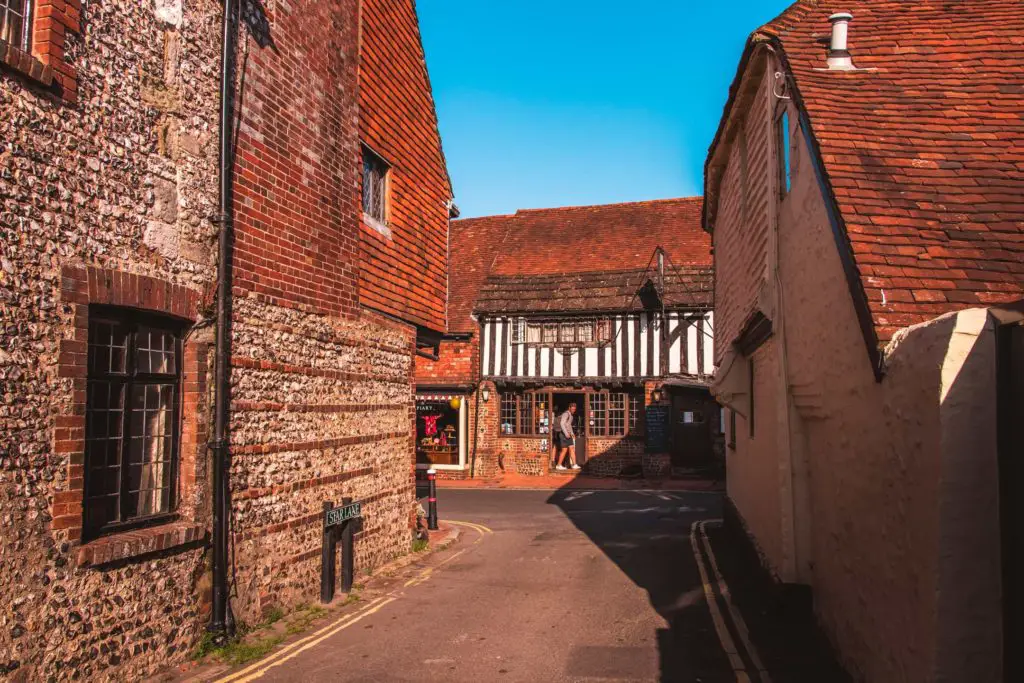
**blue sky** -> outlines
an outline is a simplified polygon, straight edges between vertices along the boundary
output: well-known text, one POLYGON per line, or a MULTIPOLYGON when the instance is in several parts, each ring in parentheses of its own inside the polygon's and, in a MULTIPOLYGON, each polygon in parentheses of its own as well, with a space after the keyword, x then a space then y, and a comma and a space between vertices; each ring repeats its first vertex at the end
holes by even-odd
POLYGON ((417 5, 448 164, 463 217, 508 213, 517 209, 618 202, 700 194, 704 156, 716 129, 746 36, 755 28, 776 16, 790 3, 785 0, 632 0, 628 2, 565 0, 418 0, 417 5))

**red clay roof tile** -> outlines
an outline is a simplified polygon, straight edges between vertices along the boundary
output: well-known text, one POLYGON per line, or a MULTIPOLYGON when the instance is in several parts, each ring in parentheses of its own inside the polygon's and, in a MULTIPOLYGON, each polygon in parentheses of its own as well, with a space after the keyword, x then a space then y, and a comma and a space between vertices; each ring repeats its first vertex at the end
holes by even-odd
POLYGON ((1011 301, 1024 296, 1024 3, 1019 0, 858 0, 844 3, 800 0, 758 33, 779 41, 789 64, 846 228, 880 341, 888 340, 899 327, 924 321, 941 313, 974 305, 1011 301), (858 72, 825 71, 825 50, 819 39, 830 34, 829 14, 839 9, 853 12, 848 43, 858 72))
MULTIPOLYGON (((663 247, 672 266, 691 272, 703 282, 712 265, 710 236, 701 229, 701 197, 684 198, 593 206, 522 210, 513 215, 458 220, 452 222, 450 263, 449 326, 452 331, 471 331, 475 326, 470 316, 486 283, 536 278, 548 280, 555 275, 563 275, 574 282, 587 282, 591 280, 571 277, 583 273, 616 273, 644 271, 650 264, 657 246, 663 247)), ((595 297, 581 296, 566 305, 581 306, 595 297)), ((702 284, 698 305, 704 305, 707 292, 702 284)))

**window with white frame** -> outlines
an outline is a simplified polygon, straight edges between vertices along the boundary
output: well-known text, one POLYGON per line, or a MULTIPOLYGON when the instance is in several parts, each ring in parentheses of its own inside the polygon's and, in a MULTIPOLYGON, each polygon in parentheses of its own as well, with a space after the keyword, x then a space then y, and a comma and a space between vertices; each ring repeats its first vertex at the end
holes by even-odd
POLYGON ((0 0, 0 40, 27 52, 31 45, 31 20, 32 0, 0 0))
POLYGON ((612 325, 610 319, 585 319, 575 320, 527 321, 524 317, 511 320, 510 333, 510 341, 514 344, 522 344, 588 346, 607 342, 612 339, 612 325))

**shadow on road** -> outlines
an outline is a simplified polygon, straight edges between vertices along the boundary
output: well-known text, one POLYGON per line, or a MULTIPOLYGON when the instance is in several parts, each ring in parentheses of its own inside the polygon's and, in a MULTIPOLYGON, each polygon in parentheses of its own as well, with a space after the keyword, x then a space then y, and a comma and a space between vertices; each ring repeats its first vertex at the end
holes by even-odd
MULTIPOLYGON (((701 681, 705 683, 735 680, 735 675, 719 642, 703 596, 703 586, 689 540, 690 526, 696 520, 719 517, 721 509, 720 495, 711 494, 632 491, 594 497, 590 492, 564 488, 552 494, 547 502, 560 508, 570 521, 581 531, 637 585, 647 591, 651 605, 668 625, 656 632, 659 660, 659 681, 701 681)), ((599 656, 593 646, 571 654, 569 676, 586 676, 592 659, 599 656)))

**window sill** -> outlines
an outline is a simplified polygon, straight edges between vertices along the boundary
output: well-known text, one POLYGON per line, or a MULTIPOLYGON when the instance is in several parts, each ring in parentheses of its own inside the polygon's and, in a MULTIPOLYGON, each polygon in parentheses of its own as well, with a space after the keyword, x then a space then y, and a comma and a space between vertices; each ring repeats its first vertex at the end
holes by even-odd
POLYGON ((363 222, 369 227, 382 235, 390 239, 392 236, 392 232, 389 226, 364 212, 363 215, 363 222))
POLYGON ((138 557, 198 542, 206 542, 208 532, 204 526, 178 522, 159 526, 122 532, 99 538, 84 544, 78 549, 77 567, 95 566, 138 557))
POLYGON ((421 471, 425 471, 430 469, 434 469, 438 471, 462 471, 467 469, 466 464, 453 465, 447 464, 438 464, 432 465, 424 463, 417 463, 416 466, 417 470, 421 471))
POLYGON ((0 40, 0 64, 1 64, 46 87, 51 87, 54 82, 54 75, 53 68, 49 65, 44 64, 30 54, 16 47, 5 41, 0 40))

